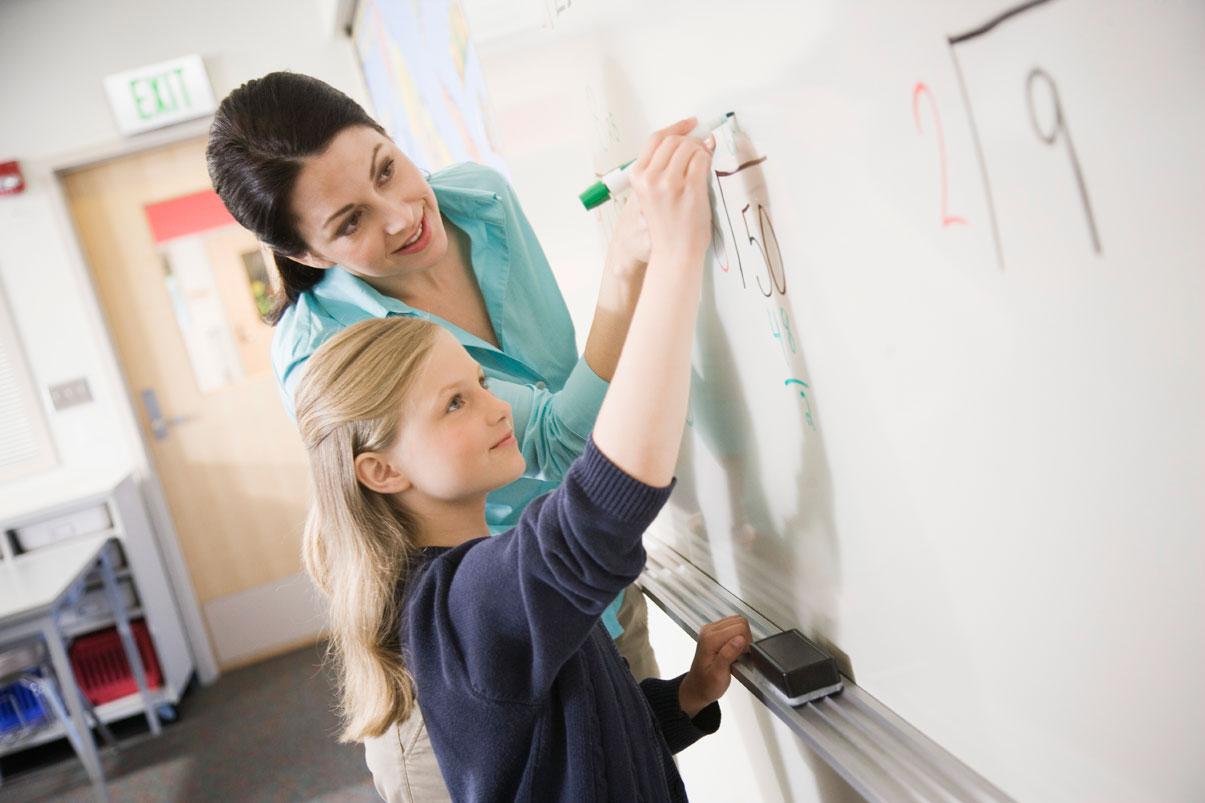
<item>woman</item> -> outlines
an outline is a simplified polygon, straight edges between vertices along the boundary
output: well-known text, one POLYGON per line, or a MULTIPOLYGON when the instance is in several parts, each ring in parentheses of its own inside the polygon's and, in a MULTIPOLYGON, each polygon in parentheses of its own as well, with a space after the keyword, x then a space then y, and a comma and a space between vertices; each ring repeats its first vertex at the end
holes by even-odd
MULTIPOLYGON (((607 256, 597 307, 582 355, 577 355, 573 326, 544 254, 509 185, 498 173, 478 165, 458 165, 425 177, 352 99, 317 79, 292 73, 273 73, 242 85, 222 101, 211 129, 207 157, 213 186, 237 221, 257 235, 275 254, 282 289, 269 319, 275 324, 272 363, 287 406, 292 411, 294 393, 310 356, 332 335, 361 320, 401 315, 430 319, 452 333, 484 370, 493 392, 511 406, 518 444, 528 467, 523 477, 488 495, 486 516, 491 532, 512 527, 527 502, 553 488, 585 445, 619 355, 644 276, 648 255, 647 235, 636 203, 626 206, 607 256)), ((659 674, 648 643, 644 597, 632 588, 604 612, 603 622, 638 679, 659 674)), ((397 734, 396 753, 413 738, 415 753, 423 751, 423 733, 411 720, 412 731, 397 734)))

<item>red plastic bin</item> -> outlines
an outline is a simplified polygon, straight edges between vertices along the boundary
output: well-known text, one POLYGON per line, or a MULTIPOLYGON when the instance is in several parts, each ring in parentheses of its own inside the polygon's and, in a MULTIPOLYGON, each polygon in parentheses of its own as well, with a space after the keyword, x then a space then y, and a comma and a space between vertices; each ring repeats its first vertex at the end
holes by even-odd
MULTIPOLYGON (((110 628, 79 637, 72 644, 69 651, 71 664, 80 689, 93 705, 99 705, 137 692, 138 688, 116 627, 110 628)), ((145 670, 148 688, 157 688, 162 684, 161 671, 145 620, 132 620, 131 627, 145 670)))

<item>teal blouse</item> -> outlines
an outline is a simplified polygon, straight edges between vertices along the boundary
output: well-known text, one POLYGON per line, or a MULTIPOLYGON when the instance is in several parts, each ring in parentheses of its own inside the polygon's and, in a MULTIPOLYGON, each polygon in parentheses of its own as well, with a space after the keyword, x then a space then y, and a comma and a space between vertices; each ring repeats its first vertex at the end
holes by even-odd
MULTIPOLYGON (((380 292, 339 266, 328 270, 324 278, 289 307, 275 328, 272 349, 272 366, 287 409, 293 414, 293 398, 307 359, 331 336, 360 320, 406 314, 432 321, 450 331, 484 369, 491 392, 511 404, 516 439, 529 468, 525 476, 487 496, 486 519, 493 534, 513 527, 527 502, 555 488, 574 459, 583 451, 608 385, 578 355, 573 324, 545 255, 507 180, 491 168, 467 162, 434 173, 429 179, 442 214, 469 236, 471 261, 500 349, 445 320, 380 292)), ((623 632, 616 618, 618 600, 604 612, 603 623, 614 638, 623 632)))

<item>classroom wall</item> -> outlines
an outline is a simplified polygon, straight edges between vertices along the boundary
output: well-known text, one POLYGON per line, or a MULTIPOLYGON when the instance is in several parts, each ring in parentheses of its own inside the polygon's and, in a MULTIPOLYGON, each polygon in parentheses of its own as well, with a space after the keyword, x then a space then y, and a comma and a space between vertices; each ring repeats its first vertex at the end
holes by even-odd
POLYGON ((0 111, 0 161, 19 159, 28 185, 23 195, 0 197, 0 287, 6 293, 61 464, 70 467, 129 464, 138 475, 194 645, 202 682, 216 678, 216 669, 163 496, 150 469, 132 407, 64 207, 54 169, 120 154, 133 143, 148 145, 186 133, 199 136, 207 129, 204 119, 127 140, 119 134, 103 93, 102 79, 108 74, 193 53, 201 55, 218 99, 246 80, 276 69, 290 69, 320 77, 363 102, 365 94, 350 40, 336 32, 348 5, 342 0, 258 0, 254 3, 116 0, 6 0, 0 4, 0 111), (94 401, 59 412, 50 408, 48 386, 80 376, 87 381, 94 401))
POLYGON ((113 359, 70 233, 70 222, 57 211, 52 166, 74 157, 119 147, 122 141, 103 92, 102 80, 107 74, 192 53, 203 56, 216 96, 221 97, 243 81, 274 69, 291 69, 319 76, 362 100, 363 92, 350 42, 330 29, 332 1, 261 0, 255 3, 111 0, 101 3, 76 0, 5 0, 0 6, 4 46, 0 48, 0 160, 18 159, 26 174, 27 189, 21 196, 0 198, 0 281, 9 299, 62 464, 89 465, 126 460, 140 465, 143 460, 113 359), (94 402, 54 413, 45 394, 48 385, 81 376, 88 381, 94 402))

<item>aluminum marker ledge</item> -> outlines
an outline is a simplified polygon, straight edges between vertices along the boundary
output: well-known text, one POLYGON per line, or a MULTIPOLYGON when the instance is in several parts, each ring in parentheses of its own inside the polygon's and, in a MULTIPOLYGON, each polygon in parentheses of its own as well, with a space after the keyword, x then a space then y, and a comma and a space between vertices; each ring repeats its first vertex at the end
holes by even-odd
MULTIPOLYGON (((843 676, 844 692, 793 708, 786 703, 762 675, 744 661, 734 666, 734 676, 864 798, 871 801, 1012 801, 1013 799, 843 676)), ((643 541, 649 558, 639 583, 647 595, 694 639, 704 623, 738 613, 748 618, 755 641, 783 630, 750 608, 675 551, 648 534, 643 541)))

